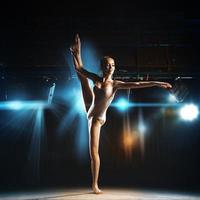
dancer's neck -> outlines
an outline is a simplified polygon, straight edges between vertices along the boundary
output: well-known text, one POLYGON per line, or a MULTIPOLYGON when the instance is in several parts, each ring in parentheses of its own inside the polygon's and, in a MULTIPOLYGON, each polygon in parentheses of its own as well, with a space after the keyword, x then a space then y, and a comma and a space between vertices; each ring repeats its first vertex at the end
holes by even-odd
POLYGON ((112 76, 111 74, 107 74, 109 75, 104 75, 103 78, 103 82, 112 81, 113 81, 112 76))

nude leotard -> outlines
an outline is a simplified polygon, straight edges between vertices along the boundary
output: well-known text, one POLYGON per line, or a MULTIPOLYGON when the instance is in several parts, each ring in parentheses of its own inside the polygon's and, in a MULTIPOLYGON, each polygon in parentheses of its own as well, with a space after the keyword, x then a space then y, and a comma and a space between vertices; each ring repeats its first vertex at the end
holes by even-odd
POLYGON ((93 88, 93 101, 91 106, 87 114, 89 120, 91 119, 95 119, 100 121, 101 125, 102 125, 105 123, 106 119, 106 112, 114 97, 113 87, 109 86, 106 86, 102 88, 100 88, 95 85, 93 88))

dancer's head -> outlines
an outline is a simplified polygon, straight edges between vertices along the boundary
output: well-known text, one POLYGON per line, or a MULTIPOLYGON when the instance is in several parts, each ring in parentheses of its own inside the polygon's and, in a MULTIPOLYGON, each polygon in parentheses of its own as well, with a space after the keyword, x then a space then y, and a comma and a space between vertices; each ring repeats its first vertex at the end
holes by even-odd
POLYGON ((114 73, 115 69, 115 62, 113 58, 109 56, 104 56, 101 60, 101 68, 104 76, 105 75, 112 75, 114 73))

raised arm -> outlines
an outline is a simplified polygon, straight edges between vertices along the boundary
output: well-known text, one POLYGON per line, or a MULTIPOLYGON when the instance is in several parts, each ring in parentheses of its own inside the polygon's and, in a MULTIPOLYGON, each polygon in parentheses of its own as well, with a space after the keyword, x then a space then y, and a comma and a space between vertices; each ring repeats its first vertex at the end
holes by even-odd
POLYGON ((71 53, 73 58, 73 62, 75 69, 78 73, 79 74, 86 77, 87 78, 91 79, 94 83, 95 82, 100 80, 100 78, 97 74, 90 72, 83 68, 83 64, 81 56, 81 42, 78 34, 76 34, 74 43, 70 48, 71 53))
POLYGON ((76 68, 75 66, 76 71, 81 75, 86 77, 87 78, 91 79, 93 82, 97 82, 101 81, 101 79, 97 74, 90 72, 83 68, 83 66, 80 68, 76 68))
POLYGON ((115 90, 122 89, 129 89, 142 88, 153 87, 155 86, 167 89, 173 88, 172 87, 169 83, 165 82, 150 81, 146 81, 132 82, 131 82, 115 81, 115 86, 113 86, 117 89, 115 90))

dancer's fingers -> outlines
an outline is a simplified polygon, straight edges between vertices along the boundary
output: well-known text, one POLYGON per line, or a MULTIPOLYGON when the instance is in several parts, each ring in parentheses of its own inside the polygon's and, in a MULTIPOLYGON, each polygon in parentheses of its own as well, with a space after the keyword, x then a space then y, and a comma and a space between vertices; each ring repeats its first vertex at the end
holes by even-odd
POLYGON ((172 87, 172 85, 168 83, 166 83, 168 88, 171 89, 172 87))

